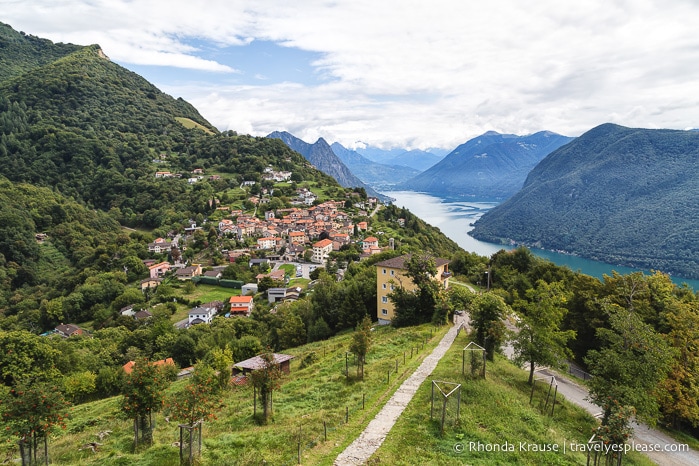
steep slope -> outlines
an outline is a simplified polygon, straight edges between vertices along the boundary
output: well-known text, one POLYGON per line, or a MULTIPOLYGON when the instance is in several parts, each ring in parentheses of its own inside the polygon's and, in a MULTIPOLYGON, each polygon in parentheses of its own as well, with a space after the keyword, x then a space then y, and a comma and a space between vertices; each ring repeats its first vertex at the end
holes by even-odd
POLYGON ((331 176, 343 187, 361 187, 365 189, 369 195, 384 198, 386 198, 368 186, 353 174, 349 168, 343 163, 333 151, 329 144, 322 138, 318 139, 314 144, 309 144, 287 132, 280 132, 276 131, 269 134, 266 138, 282 140, 288 147, 304 156, 309 162, 319 170, 331 176))
MULTIPOLYGON (((51 42, 31 39, 30 43, 41 43, 31 61, 15 53, 3 62, 19 72, 0 83, 0 239, 0 318, 3 329, 18 325, 34 330, 47 329, 63 320, 77 322, 110 319, 110 306, 126 282, 143 278, 146 235, 142 230, 121 231, 121 225, 151 230, 160 237, 171 231, 179 231, 193 219, 200 224, 213 214, 220 215, 217 202, 253 208, 252 196, 258 196, 273 183, 262 178, 266 167, 291 172, 294 180, 343 192, 335 180, 312 167, 308 161, 280 141, 226 132, 220 133, 188 103, 165 94, 143 78, 110 61, 98 46, 79 47, 67 54, 56 54, 51 42), (56 305, 50 315, 39 309, 44 301, 64 298, 72 304, 56 305), (242 182, 248 180, 257 182, 248 188, 239 189, 242 182), (210 176, 192 177, 195 169, 210 176)), ((293 185, 276 188, 269 204, 284 205, 286 196, 294 195, 293 185)))
POLYGON ((80 46, 69 44, 55 44, 51 41, 15 31, 11 26, 0 22, 0 82, 20 75, 26 72, 50 63, 80 49, 80 46))
POLYGON ((555 149, 569 142, 571 138, 544 131, 527 136, 504 135, 494 132, 488 132, 459 146, 441 161, 416 177, 398 186, 402 189, 432 193, 440 195, 476 197, 482 199, 506 199, 520 188, 528 173, 538 162, 555 149))
POLYGON ((417 175, 420 171, 405 166, 377 163, 370 160, 355 151, 346 148, 338 143, 333 143, 331 147, 333 151, 350 170, 354 174, 364 182, 376 189, 381 190, 390 190, 395 184, 406 181, 417 175))
POLYGON ((520 192, 487 213, 477 222, 471 234, 478 239, 500 242, 515 242, 548 249, 563 250, 586 257, 619 264, 658 269, 690 278, 699 277, 699 231, 694 223, 699 216, 699 204, 695 201, 699 196, 699 133, 688 131, 634 129, 605 123, 589 131, 572 142, 552 153, 532 170, 520 192))

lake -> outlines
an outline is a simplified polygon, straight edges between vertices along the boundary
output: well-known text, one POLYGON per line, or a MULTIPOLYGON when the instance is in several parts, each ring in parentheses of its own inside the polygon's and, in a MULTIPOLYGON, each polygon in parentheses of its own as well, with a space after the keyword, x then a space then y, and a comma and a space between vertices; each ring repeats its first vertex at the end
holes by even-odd
MULTIPOLYGON (((423 193, 408 191, 395 191, 383 193, 395 199, 394 204, 400 207, 404 207, 428 223, 438 228, 447 236, 461 246, 464 250, 488 257, 502 249, 510 250, 512 247, 489 243, 477 240, 468 235, 473 223, 486 212, 497 204, 497 202, 487 202, 463 200, 446 199, 423 193)), ((626 274, 641 270, 624 266, 620 266, 555 252, 530 248, 533 253, 558 265, 567 266, 572 270, 602 279, 603 275, 610 275, 615 271, 622 274, 626 274)), ((685 283, 695 290, 699 290, 699 280, 691 280, 673 276, 672 281, 679 285, 685 283)), ((651 272, 645 269, 646 274, 651 272)))

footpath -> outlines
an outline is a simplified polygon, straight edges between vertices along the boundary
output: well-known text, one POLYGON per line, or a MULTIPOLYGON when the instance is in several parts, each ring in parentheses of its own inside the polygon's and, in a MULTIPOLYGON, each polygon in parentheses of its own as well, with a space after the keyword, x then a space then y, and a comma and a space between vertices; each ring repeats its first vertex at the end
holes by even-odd
POLYGON ((426 378, 430 375, 455 339, 461 326, 465 327, 467 321, 465 316, 456 316, 454 325, 442 339, 430 355, 426 357, 416 371, 407 379, 403 383, 355 441, 346 448, 336 459, 334 463, 335 466, 352 466, 365 464, 371 456, 381 445, 389 432, 426 378))

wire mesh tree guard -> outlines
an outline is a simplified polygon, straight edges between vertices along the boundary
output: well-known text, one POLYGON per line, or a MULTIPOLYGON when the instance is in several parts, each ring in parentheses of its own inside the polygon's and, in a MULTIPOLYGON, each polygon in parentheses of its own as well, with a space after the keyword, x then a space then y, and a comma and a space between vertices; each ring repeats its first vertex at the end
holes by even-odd
POLYGON ((35 433, 23 436, 18 443, 21 457, 22 466, 31 466, 43 464, 48 465, 49 463, 48 448, 48 440, 46 435, 39 435, 35 433))
POLYGON ((533 379, 530 397, 530 405, 535 404, 535 397, 540 409, 544 414, 548 414, 550 409, 550 416, 553 416, 557 398, 558 385, 555 376, 546 376, 542 377, 538 377, 533 379), (548 381, 548 385, 549 386, 544 382, 548 381))
POLYGON ((460 413, 460 404, 461 384, 449 382, 432 380, 431 410, 430 419, 433 420, 435 413, 435 397, 440 396, 437 409, 442 411, 437 413, 440 419, 440 430, 443 434, 448 410, 454 417, 454 424, 458 424, 460 413), (450 407, 449 401, 452 402, 450 407))
POLYGON ((472 378, 479 377, 486 379, 486 358, 487 354, 486 349, 474 342, 470 342, 462 351, 462 375, 467 376, 466 367, 466 363, 469 363, 469 373, 472 378))
POLYGON ((606 448, 603 440, 597 437, 596 433, 587 441, 587 466, 621 466, 625 451, 624 449, 611 450, 606 448))
POLYGON ((179 447, 180 463, 184 465, 193 465, 196 459, 201 455, 202 443, 202 421, 198 421, 191 425, 185 424, 179 424, 179 447))
POLYGON ((152 412, 149 411, 147 415, 137 415, 134 419, 134 451, 138 450, 139 443, 143 443, 151 446, 153 438, 153 431, 155 427, 155 424, 152 417, 152 412))

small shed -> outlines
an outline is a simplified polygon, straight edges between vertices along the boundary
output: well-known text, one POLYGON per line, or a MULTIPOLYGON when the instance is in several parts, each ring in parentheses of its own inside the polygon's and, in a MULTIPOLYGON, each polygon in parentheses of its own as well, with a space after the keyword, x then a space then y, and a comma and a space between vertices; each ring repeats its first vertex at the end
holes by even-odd
MULTIPOLYGON (((233 365, 233 375, 246 374, 259 369, 263 368, 265 363, 259 355, 237 363, 233 365)), ((285 374, 290 374, 290 362, 295 356, 285 354, 275 353, 273 355, 275 362, 285 374)))
POLYGON ((241 293, 244 296, 249 294, 250 293, 256 294, 258 291, 258 287, 257 283, 247 283, 242 286, 241 293))

